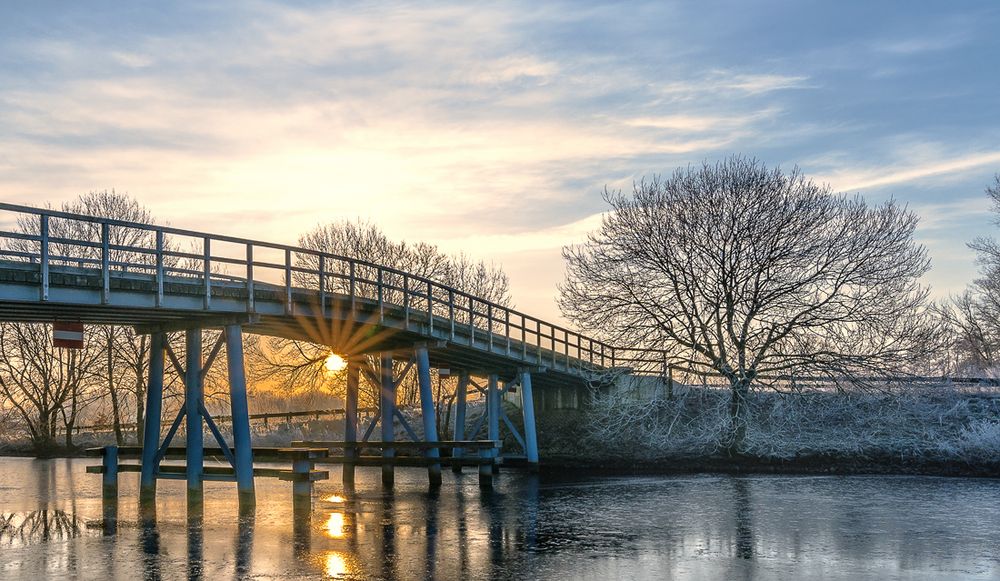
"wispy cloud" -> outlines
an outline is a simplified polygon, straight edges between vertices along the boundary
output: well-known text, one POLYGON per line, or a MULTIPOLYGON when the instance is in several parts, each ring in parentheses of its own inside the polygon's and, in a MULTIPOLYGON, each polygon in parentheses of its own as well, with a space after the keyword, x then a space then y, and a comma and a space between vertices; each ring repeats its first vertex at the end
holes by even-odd
POLYGON ((922 162, 916 160, 859 169, 849 168, 838 170, 818 176, 821 181, 829 182, 837 191, 855 191, 896 184, 903 184, 933 177, 946 176, 971 169, 1000 163, 1000 151, 987 151, 989 152, 971 153, 955 157, 922 162))
POLYGON ((978 222, 988 215, 991 206, 989 198, 984 195, 936 203, 918 203, 910 204, 909 207, 920 216, 920 231, 929 235, 934 230, 944 230, 949 233, 966 228, 970 222, 978 222))
POLYGON ((567 245, 583 242, 588 234, 600 228, 603 214, 596 213, 570 223, 557 225, 527 232, 509 233, 477 234, 455 238, 441 238, 442 247, 455 251, 470 248, 502 248, 505 253, 512 253, 559 249, 567 245))

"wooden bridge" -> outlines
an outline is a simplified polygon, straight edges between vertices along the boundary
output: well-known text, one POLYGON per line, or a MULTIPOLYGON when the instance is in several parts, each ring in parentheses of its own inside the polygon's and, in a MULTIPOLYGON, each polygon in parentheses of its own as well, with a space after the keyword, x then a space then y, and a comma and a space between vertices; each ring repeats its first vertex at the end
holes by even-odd
MULTIPOLYGON (((511 432, 530 466, 539 463, 532 390, 579 384, 609 369, 638 366, 650 373, 667 374, 663 352, 621 349, 438 282, 378 264, 304 248, 172 228, 0 203, 0 321, 130 325, 152 335, 141 469, 142 490, 153 493, 157 477, 166 476, 159 466, 182 422, 186 422, 186 479, 190 491, 201 491, 203 479, 203 425, 207 425, 230 464, 240 492, 253 496, 253 467, 245 380, 243 332, 321 343, 348 361, 345 415, 345 441, 367 441, 378 423, 382 455, 390 466, 397 421, 416 441, 417 435, 396 408, 396 390, 408 373, 415 373, 420 390, 424 440, 434 442, 437 432, 431 387, 431 367, 446 368, 458 377, 455 440, 477 437, 465 432, 466 392, 475 385, 487 396, 486 439, 498 442, 502 424, 511 432), (204 404, 203 379, 224 345, 229 377, 233 447, 228 444, 204 404), (163 435, 161 425, 164 368, 169 363, 185 381, 185 403, 163 435), (364 377, 380 388, 379 416, 362 435, 358 423, 358 383, 364 377), (501 405, 502 395, 516 390, 520 393, 523 433, 506 416, 501 405), (169 332, 185 332, 185 357, 175 354, 165 336, 169 332), (224 329, 217 343, 203 356, 203 329, 224 329)), ((424 451, 431 459, 440 453, 436 446, 424 451)))

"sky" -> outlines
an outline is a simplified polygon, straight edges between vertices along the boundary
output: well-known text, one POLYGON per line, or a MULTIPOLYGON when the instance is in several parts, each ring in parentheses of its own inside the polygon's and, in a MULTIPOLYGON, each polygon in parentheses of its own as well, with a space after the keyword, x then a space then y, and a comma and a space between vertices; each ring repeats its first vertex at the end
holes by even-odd
POLYGON ((555 299, 564 273, 561 246, 581 241, 600 224, 604 189, 630 189, 635 180, 738 154, 754 156, 771 166, 799 167, 807 177, 874 203, 893 198, 921 215, 917 239, 929 249, 933 268, 925 279, 936 298, 959 292, 976 276, 975 256, 965 245, 975 236, 997 232, 984 190, 1000 167, 1000 4, 993 1, 931 2, 566 2, 442 3, 420 2, 38 2, 0 3, 0 201, 58 205, 88 191, 111 189, 131 194, 171 226, 287 243, 318 224, 355 216, 377 222, 392 238, 428 242, 501 265, 509 273, 515 305, 534 316, 561 321, 555 299))

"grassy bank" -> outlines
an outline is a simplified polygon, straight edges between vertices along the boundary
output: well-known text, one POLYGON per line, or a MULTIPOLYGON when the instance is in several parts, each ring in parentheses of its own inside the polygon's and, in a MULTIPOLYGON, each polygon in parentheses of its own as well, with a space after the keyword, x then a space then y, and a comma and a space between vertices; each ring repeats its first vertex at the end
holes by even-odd
MULTIPOLYGON (((941 389, 870 393, 811 392, 792 396, 765 391, 751 396, 745 445, 738 455, 728 454, 722 443, 729 424, 727 391, 695 388, 677 390, 673 398, 660 397, 637 399, 625 393, 597 396, 589 409, 547 411, 538 415, 540 452, 544 470, 580 470, 607 474, 716 472, 723 473, 844 474, 922 474, 1000 477, 1000 397, 941 389)), ((342 420, 310 420, 298 423, 276 423, 254 426, 255 446, 284 446, 297 439, 342 439, 342 420)), ((108 433, 78 435, 75 448, 50 450, 52 456, 79 456, 85 448, 115 443, 108 433)), ((6 441, 0 450, 3 455, 34 455, 28 441, 6 441)), ((483 411, 481 404, 470 407, 470 426, 483 411)), ((521 429, 518 409, 510 407, 506 414, 521 429)), ((517 443, 509 436, 504 448, 517 451, 517 443)), ((419 430, 420 418, 410 413, 409 423, 419 430)), ((205 434, 206 445, 215 445, 209 434, 205 434)), ((400 430, 398 439, 410 439, 400 430)))
POLYGON ((1000 476, 1000 399, 991 395, 963 393, 947 389, 869 393, 816 392, 791 395, 764 392, 751 395, 746 441, 739 454, 730 455, 722 444, 729 424, 727 391, 689 388, 672 397, 638 400, 625 393, 598 396, 590 410, 549 413, 541 422, 542 455, 549 467, 567 470, 578 465, 595 472, 686 472, 843 474, 876 473, 1000 476))

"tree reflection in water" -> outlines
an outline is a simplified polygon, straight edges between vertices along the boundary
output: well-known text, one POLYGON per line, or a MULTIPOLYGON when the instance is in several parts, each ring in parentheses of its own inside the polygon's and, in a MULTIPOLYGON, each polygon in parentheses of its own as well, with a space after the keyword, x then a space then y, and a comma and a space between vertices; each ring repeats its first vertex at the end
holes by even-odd
POLYGON ((733 488, 735 531, 735 541, 736 557, 743 559, 753 559, 755 555, 755 545, 752 524, 752 507, 749 482, 742 478, 734 478, 732 482, 733 488))
POLYGON ((63 510, 55 509, 41 509, 33 511, 12 513, 0 513, 0 547, 9 548, 25 547, 31 544, 53 541, 62 541, 79 537, 87 528, 87 524, 81 519, 63 510))

